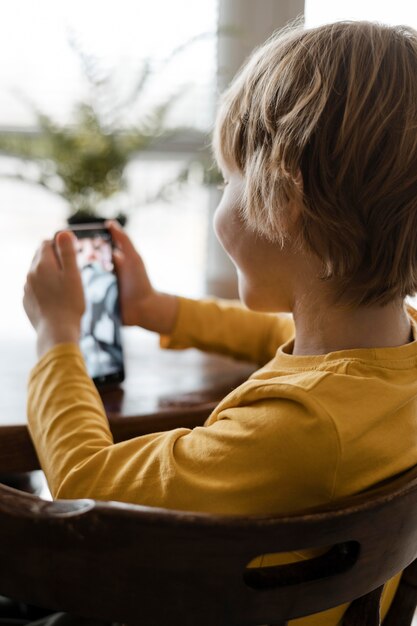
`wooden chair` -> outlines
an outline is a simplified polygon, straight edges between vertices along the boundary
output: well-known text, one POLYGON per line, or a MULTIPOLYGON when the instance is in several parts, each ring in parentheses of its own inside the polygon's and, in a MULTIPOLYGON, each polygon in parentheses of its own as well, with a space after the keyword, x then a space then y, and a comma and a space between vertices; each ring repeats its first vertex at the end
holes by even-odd
POLYGON ((230 517, 182 512, 115 503, 81 500, 49 502, 5 486, 0 487, 0 593, 25 602, 83 616, 145 626, 247 626, 265 624, 284 625, 288 620, 324 610, 355 599, 344 619, 345 626, 373 626, 379 624, 379 599, 383 583, 400 571, 408 568, 384 626, 407 626, 411 623, 416 603, 417 566, 413 562, 417 555, 417 467, 381 487, 332 506, 290 517, 230 517), (245 566, 257 555, 323 546, 334 546, 323 555, 308 561, 284 566, 250 569, 245 566))

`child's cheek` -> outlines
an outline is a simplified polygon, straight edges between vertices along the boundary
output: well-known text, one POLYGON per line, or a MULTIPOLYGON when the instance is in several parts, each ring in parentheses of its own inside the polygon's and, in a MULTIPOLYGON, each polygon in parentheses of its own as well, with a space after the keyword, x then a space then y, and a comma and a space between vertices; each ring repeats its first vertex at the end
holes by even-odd
POLYGON ((234 261, 239 254, 239 248, 242 247, 245 229, 239 216, 238 208, 232 199, 228 200, 226 192, 214 215, 213 224, 216 235, 225 250, 234 261))
POLYGON ((216 235, 219 241, 227 252, 227 233, 228 229, 227 220, 227 213, 226 209, 225 204, 222 200, 218 206, 214 214, 213 221, 213 227, 216 235))

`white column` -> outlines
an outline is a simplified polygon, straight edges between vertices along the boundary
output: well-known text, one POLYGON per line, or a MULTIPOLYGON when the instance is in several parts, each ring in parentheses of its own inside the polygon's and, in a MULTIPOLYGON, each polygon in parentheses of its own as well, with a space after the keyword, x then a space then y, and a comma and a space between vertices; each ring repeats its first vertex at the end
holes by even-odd
MULTIPOLYGON (((304 7, 304 0, 219 0, 217 67, 217 92, 221 93, 227 86, 254 48, 261 44, 276 30, 295 18, 303 15, 304 7)), ((237 288, 236 273, 234 267, 217 241, 210 222, 209 226, 207 258, 206 289, 207 293, 219 296, 232 298, 237 296, 237 288)), ((210 192, 210 201, 209 218, 211 223, 213 214, 220 197, 218 190, 213 188, 210 192)))
POLYGON ((220 92, 225 88, 255 47, 261 44, 275 31, 284 26, 290 21, 304 14, 304 0, 219 0, 219 13, 218 24, 219 28, 218 47, 218 88, 220 92))

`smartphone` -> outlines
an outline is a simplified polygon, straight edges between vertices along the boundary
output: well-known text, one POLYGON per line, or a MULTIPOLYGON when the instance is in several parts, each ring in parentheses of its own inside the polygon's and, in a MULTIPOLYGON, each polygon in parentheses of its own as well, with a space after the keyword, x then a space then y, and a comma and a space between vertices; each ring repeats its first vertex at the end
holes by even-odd
POLYGON ((76 246, 77 262, 81 275, 84 290, 86 309, 81 321, 80 345, 89 375, 93 380, 97 387, 106 387, 118 384, 124 380, 124 361, 121 337, 121 321, 120 304, 118 284, 112 258, 113 244, 110 231, 101 224, 70 225, 69 229, 77 236, 76 246))

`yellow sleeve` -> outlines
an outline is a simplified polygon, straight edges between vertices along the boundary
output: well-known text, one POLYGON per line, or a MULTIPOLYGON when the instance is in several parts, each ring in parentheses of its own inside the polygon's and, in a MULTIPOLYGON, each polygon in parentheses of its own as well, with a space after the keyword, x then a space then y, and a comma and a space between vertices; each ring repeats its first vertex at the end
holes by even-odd
POLYGON ((292 317, 286 314, 271 314, 255 312, 245 308, 238 301, 216 300, 193 300, 179 297, 179 310, 174 330, 171 336, 161 338, 161 347, 179 349, 194 347, 205 351, 220 353, 239 359, 251 361, 263 365, 273 358, 279 346, 286 342, 294 336, 294 325, 292 317))
POLYGON ((313 415, 294 397, 276 398, 270 384, 264 398, 260 381, 247 382, 233 402, 229 395, 221 404, 222 408, 210 421, 210 425, 193 429, 180 428, 167 432, 150 434, 114 445, 99 395, 87 375, 81 353, 75 344, 63 344, 52 349, 43 357, 32 372, 29 384, 28 412, 30 432, 53 496, 57 498, 78 498, 89 497, 101 500, 115 500, 160 507, 226 514, 254 514, 286 512, 312 506, 319 500, 329 500, 336 466, 334 434, 324 419, 313 415), (255 386, 249 395, 243 390, 255 386))

